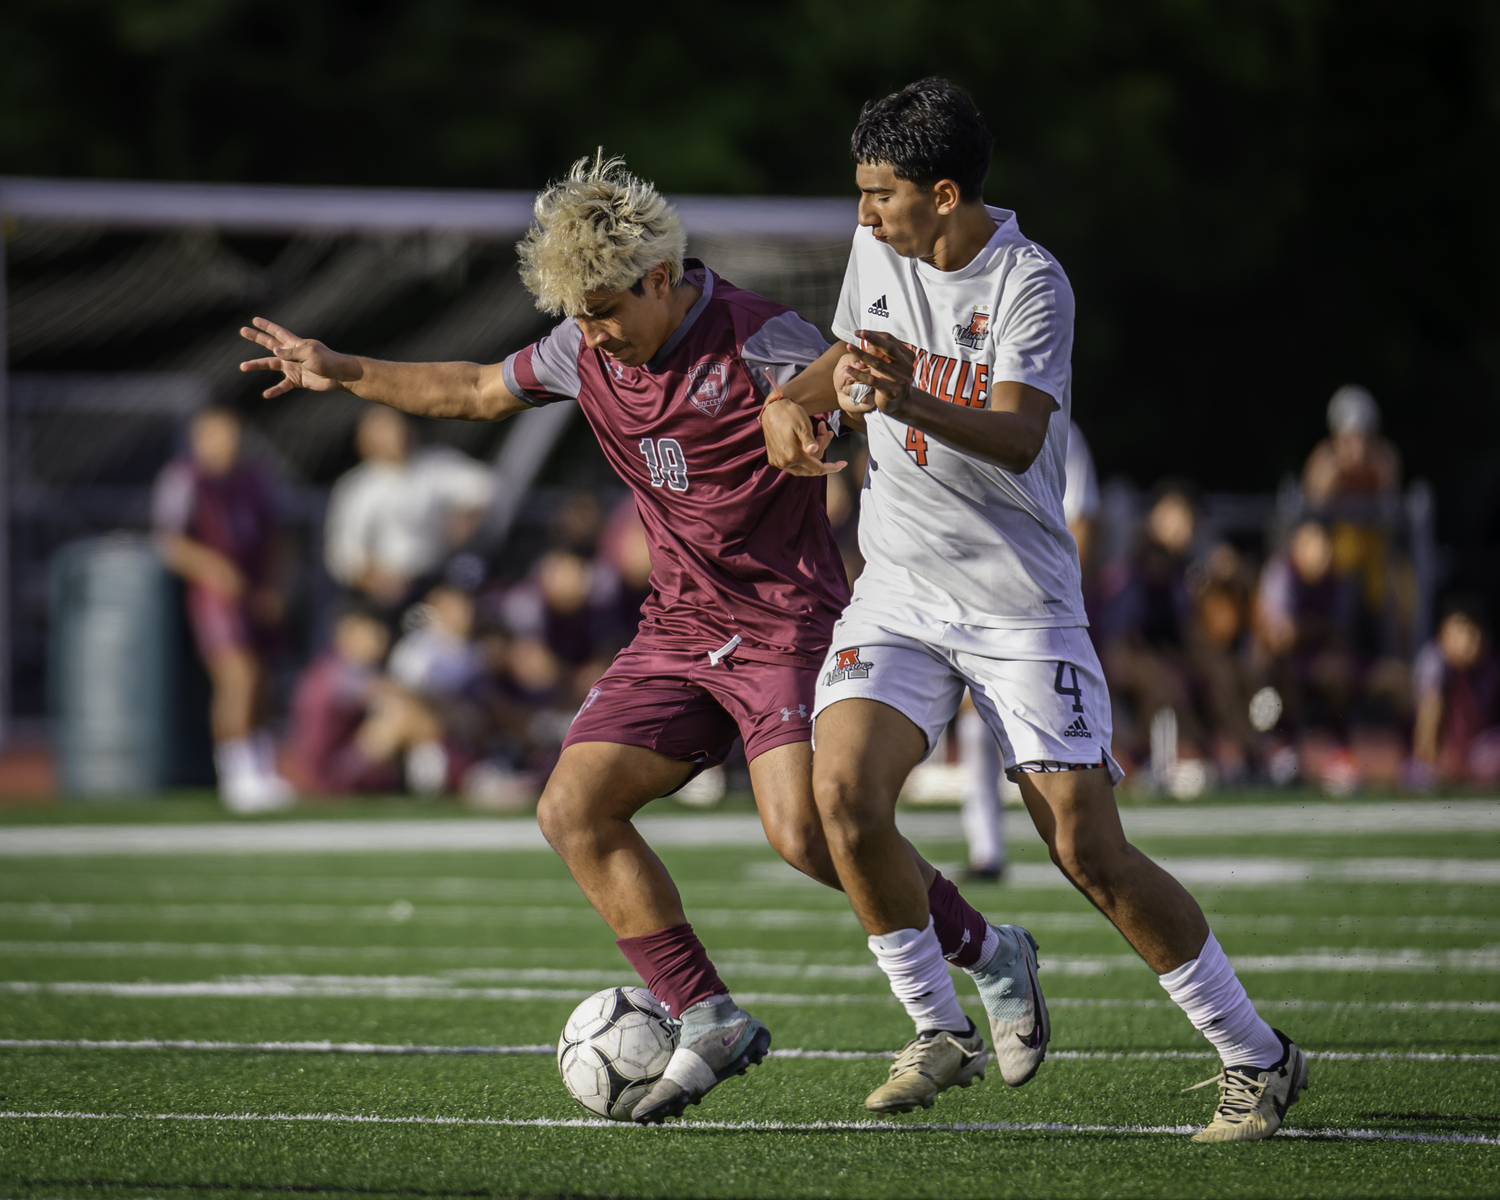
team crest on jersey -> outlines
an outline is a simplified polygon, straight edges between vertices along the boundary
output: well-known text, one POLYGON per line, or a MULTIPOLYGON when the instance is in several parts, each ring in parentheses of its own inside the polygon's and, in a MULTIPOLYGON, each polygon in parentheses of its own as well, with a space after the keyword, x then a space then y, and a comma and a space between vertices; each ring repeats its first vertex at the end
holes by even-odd
POLYGON ((982 345, 988 335, 990 319, 989 305, 981 306, 975 305, 969 322, 966 326, 961 324, 953 327, 955 340, 961 345, 974 349, 982 345))
POLYGON ((860 659, 860 647, 836 651, 834 666, 824 679, 825 686, 830 686, 848 679, 868 679, 873 664, 860 659))
POLYGON ((688 373, 688 399, 693 406, 710 417, 716 416, 728 399, 728 363, 711 360, 695 364, 688 373))

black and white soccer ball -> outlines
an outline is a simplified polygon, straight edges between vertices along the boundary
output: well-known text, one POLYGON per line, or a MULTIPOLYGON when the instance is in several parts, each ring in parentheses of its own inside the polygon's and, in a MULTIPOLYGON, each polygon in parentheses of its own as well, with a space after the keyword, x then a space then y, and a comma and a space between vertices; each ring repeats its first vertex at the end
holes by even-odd
POLYGON ((660 1002, 645 988, 628 986, 605 989, 587 998, 574 1011, 566 1023, 558 1045, 558 1067, 568 1093, 586 1109, 599 1116, 627 1122, 636 1104, 661 1077, 677 1044, 678 1028, 660 1002))

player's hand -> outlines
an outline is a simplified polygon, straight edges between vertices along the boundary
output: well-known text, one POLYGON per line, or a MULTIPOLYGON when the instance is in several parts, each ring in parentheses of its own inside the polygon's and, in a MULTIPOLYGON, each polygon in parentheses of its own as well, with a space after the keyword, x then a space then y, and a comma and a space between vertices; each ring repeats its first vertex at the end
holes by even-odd
POLYGON ((834 387, 842 410, 847 414, 858 416, 876 409, 876 403, 873 397, 873 390, 864 383, 853 376, 852 371, 860 367, 860 361, 851 355, 845 354, 836 366, 833 378, 834 387), (857 398, 850 392, 857 387, 862 394, 857 398))
POLYGON ((242 362, 241 371, 269 370, 282 372, 284 378, 262 393, 265 398, 274 398, 299 387, 315 391, 339 390, 344 383, 360 379, 362 372, 357 357, 333 352, 319 341, 299 338, 288 330, 266 319, 258 317, 253 319, 253 327, 241 327, 241 336, 271 351, 274 356, 242 362))
POLYGON ((856 360, 845 373, 851 381, 864 383, 874 388, 871 397, 880 411, 892 417, 898 416, 910 395, 915 366, 915 352, 890 334, 880 331, 858 330, 863 345, 848 344, 846 357, 856 360))
POLYGON ((246 579, 242 572, 231 560, 215 551, 208 551, 199 556, 194 581, 228 599, 237 600, 243 596, 246 590, 246 579))
POLYGON ((802 407, 787 399, 779 399, 766 406, 760 416, 770 464, 792 475, 805 476, 822 476, 841 470, 847 465, 845 461, 829 463, 821 460, 833 436, 832 429, 816 434, 811 419, 802 407))

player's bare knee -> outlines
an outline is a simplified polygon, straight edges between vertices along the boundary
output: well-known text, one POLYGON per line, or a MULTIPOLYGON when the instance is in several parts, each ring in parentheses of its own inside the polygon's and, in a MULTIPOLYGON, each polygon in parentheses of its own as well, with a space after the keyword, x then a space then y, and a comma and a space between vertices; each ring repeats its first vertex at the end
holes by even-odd
POLYGON ((1111 890, 1118 881, 1123 869, 1123 853, 1129 850, 1127 846, 1084 836, 1065 835, 1054 837, 1049 849, 1054 862, 1075 885, 1087 893, 1111 890))
POLYGON ((568 849, 576 845, 581 838, 587 838, 590 830, 589 807, 585 798, 565 783, 549 782, 538 803, 537 818, 539 826, 548 843, 560 854, 566 856, 568 849))
POLYGON ((837 886, 837 874, 826 838, 820 826, 801 825, 793 828, 780 828, 768 833, 770 844, 785 862, 807 876, 833 886, 837 886))

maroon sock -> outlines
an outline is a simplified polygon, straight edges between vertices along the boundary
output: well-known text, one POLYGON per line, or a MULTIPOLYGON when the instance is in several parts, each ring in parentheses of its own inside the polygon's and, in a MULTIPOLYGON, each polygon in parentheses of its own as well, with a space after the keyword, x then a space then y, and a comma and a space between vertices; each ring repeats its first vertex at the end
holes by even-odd
POLYGON ((690 924, 682 924, 668 927, 643 936, 617 939, 617 945, 649 989, 673 1016, 679 1018, 687 1007, 711 996, 728 994, 727 986, 722 982, 690 924))
POLYGON ((945 959, 961 967, 967 968, 975 965, 979 959, 988 929, 987 920, 963 898, 954 884, 938 872, 928 893, 929 905, 935 930, 945 959))

